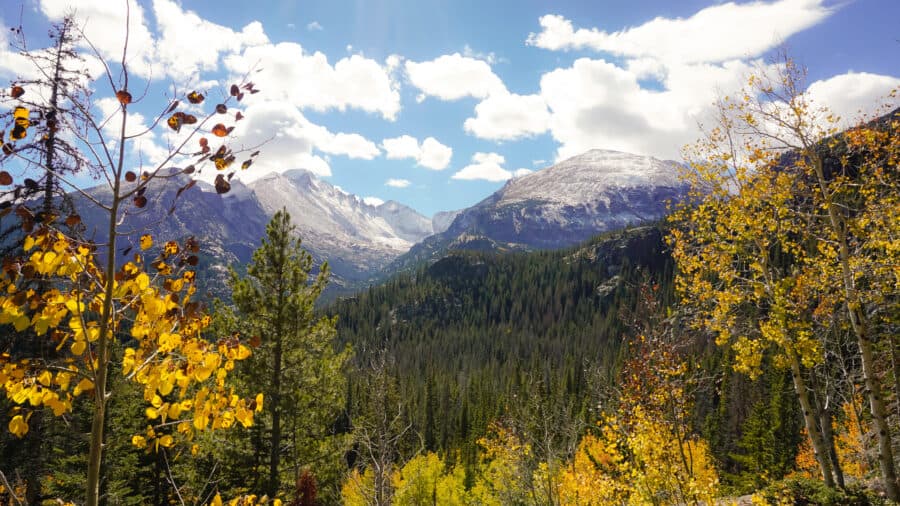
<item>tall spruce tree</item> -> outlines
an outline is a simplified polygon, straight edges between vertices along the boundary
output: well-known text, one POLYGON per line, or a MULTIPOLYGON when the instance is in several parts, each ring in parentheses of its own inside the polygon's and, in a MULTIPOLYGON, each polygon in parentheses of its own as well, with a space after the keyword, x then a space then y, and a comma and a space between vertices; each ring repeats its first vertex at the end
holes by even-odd
POLYGON ((335 318, 317 317, 314 312, 314 304, 327 283, 330 271, 326 262, 313 277, 313 257, 302 248, 288 213, 282 210, 276 213, 266 228, 266 236, 254 254, 243 278, 232 270, 233 312, 225 311, 223 317, 231 322, 235 329, 250 336, 252 342, 259 343, 243 376, 249 387, 264 392, 266 416, 261 421, 264 437, 253 438, 252 451, 268 464, 262 488, 272 497, 292 486, 308 466, 317 465, 311 471, 321 481, 324 466, 339 461, 342 454, 342 438, 334 434, 334 427, 346 388, 342 369, 349 356, 349 348, 335 350, 335 318))

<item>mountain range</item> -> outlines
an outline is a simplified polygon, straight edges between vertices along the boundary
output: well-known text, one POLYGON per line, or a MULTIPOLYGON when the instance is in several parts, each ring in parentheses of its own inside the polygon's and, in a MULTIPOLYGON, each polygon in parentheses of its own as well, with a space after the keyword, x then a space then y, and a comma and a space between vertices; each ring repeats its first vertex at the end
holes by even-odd
MULTIPOLYGON (((191 186, 187 175, 174 175, 155 195, 151 186, 146 208, 126 210, 122 229, 132 234, 126 241, 136 242, 138 234, 149 233, 162 238, 198 237, 209 271, 221 282, 228 264, 245 264, 259 244, 271 215, 283 208, 289 212, 305 247, 318 263, 327 260, 333 272, 332 286, 339 291, 349 291, 392 273, 439 257, 453 249, 516 251, 559 248, 576 244, 600 233, 637 223, 657 220, 665 213, 667 200, 679 198, 684 189, 677 176, 677 163, 608 150, 593 150, 544 169, 508 181, 502 188, 469 209, 438 213, 430 219, 394 200, 374 206, 302 169, 268 174, 248 184, 233 180, 230 192, 221 195, 203 181, 191 186)), ((78 206, 89 234, 101 229, 101 216, 90 206, 78 206)), ((91 192, 101 198, 110 190, 99 187, 91 192)))

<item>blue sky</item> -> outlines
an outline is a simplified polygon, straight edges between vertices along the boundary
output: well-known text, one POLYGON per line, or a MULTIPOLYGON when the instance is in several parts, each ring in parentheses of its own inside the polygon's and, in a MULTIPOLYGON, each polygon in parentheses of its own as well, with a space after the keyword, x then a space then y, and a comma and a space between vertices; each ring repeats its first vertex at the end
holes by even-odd
MULTIPOLYGON (((145 123, 175 84, 212 91, 254 65, 262 70, 253 78, 262 92, 245 101, 246 120, 234 131, 248 142, 267 140, 257 164, 240 177, 253 178, 271 170, 306 168, 361 197, 400 201, 426 214, 470 206, 500 187, 506 179, 592 148, 615 149, 666 158, 678 158, 680 147, 698 136, 697 122, 704 120, 717 93, 736 89, 751 69, 782 43, 809 69, 810 96, 849 118, 900 84, 900 2, 893 0, 782 0, 751 2, 650 1, 506 2, 400 0, 304 2, 270 1, 141 0, 132 7, 132 72, 152 83, 135 121, 145 123)), ((124 23, 124 0, 4 0, 3 32, 21 23, 36 46, 49 23, 74 6, 87 35, 107 57, 117 53, 124 23)), ((27 71, 0 39, 0 76, 10 78, 27 71)), ((165 141, 159 136, 140 146, 145 159, 152 159, 165 141)))

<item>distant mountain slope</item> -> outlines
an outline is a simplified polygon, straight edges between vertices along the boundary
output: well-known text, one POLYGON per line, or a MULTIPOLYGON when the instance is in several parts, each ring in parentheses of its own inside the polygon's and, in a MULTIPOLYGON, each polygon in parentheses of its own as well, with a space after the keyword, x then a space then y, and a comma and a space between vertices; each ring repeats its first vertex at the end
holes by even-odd
POLYGON ((592 150, 550 167, 509 181, 505 186, 481 202, 458 213, 446 230, 429 237, 393 262, 387 269, 393 271, 409 268, 423 261, 440 258, 447 250, 456 249, 507 251, 560 248, 576 244, 602 232, 619 229, 632 224, 657 220, 666 213, 666 201, 681 197, 685 188, 678 178, 678 166, 675 162, 608 150, 592 150))
MULTIPOLYGON (((273 214, 284 207, 288 210, 306 249, 312 253, 317 264, 327 260, 333 271, 332 289, 338 291, 359 285, 413 245, 432 233, 431 220, 394 201, 372 206, 305 171, 295 170, 280 174, 272 173, 248 184, 233 180, 231 192, 220 196, 210 185, 201 182, 186 190, 176 199, 176 191, 189 182, 188 176, 176 176, 161 185, 152 184, 146 194, 149 202, 144 209, 126 208, 121 230, 129 234, 122 243, 119 255, 141 234, 148 233, 165 240, 196 236, 201 242, 203 260, 210 279, 208 289, 215 295, 223 295, 225 266, 234 263, 239 265, 247 263, 264 233, 266 224, 273 214), (175 202, 174 212, 168 213, 175 202)), ((76 196, 76 203, 89 235, 103 241, 103 214, 76 196)), ((109 201, 109 188, 99 186, 89 191, 101 201, 109 201)))

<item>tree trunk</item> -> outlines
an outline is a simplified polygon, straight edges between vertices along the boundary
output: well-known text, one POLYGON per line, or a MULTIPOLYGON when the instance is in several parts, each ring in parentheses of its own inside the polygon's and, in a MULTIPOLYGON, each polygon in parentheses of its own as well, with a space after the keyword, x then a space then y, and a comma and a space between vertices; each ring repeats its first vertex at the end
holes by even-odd
POLYGON ((828 214, 828 222, 837 240, 843 292, 850 322, 860 350, 862 370, 873 423, 878 440, 880 466, 882 478, 888 498, 895 502, 900 502, 900 491, 898 487, 893 458, 892 440, 886 417, 886 411, 882 395, 880 382, 876 371, 873 347, 868 331, 861 301, 857 292, 850 267, 850 249, 844 222, 833 200, 824 175, 823 160, 816 154, 815 149, 807 146, 806 153, 811 159, 828 214))
POLYGON ((269 497, 276 497, 280 486, 279 472, 280 458, 281 434, 280 400, 281 394, 280 390, 282 369, 282 340, 280 334, 276 339, 273 361, 273 365, 271 410, 272 418, 272 429, 270 455, 269 484, 268 491, 269 497))
POLYGON ((900 501, 900 491, 898 487, 893 458, 892 443, 879 381, 874 370, 874 360, 872 344, 864 335, 859 341, 859 345, 862 357, 862 367, 874 426, 878 440, 879 453, 878 457, 883 481, 888 497, 894 502, 900 501))
POLYGON ((821 409, 821 421, 823 438, 828 449, 828 453, 832 466, 837 486, 841 488, 845 488, 845 482, 842 469, 834 441, 834 435, 832 425, 833 417, 831 405, 821 409))
POLYGON ((805 425, 814 451, 816 460, 819 465, 825 485, 831 488, 835 488, 835 483, 830 458, 817 424, 813 406, 808 393, 806 384, 803 378, 799 358, 794 351, 788 351, 793 381, 803 413, 805 425))
POLYGON ((897 334, 891 334, 889 344, 893 375, 893 384, 895 408, 898 419, 900 422, 900 350, 898 350, 897 334))

